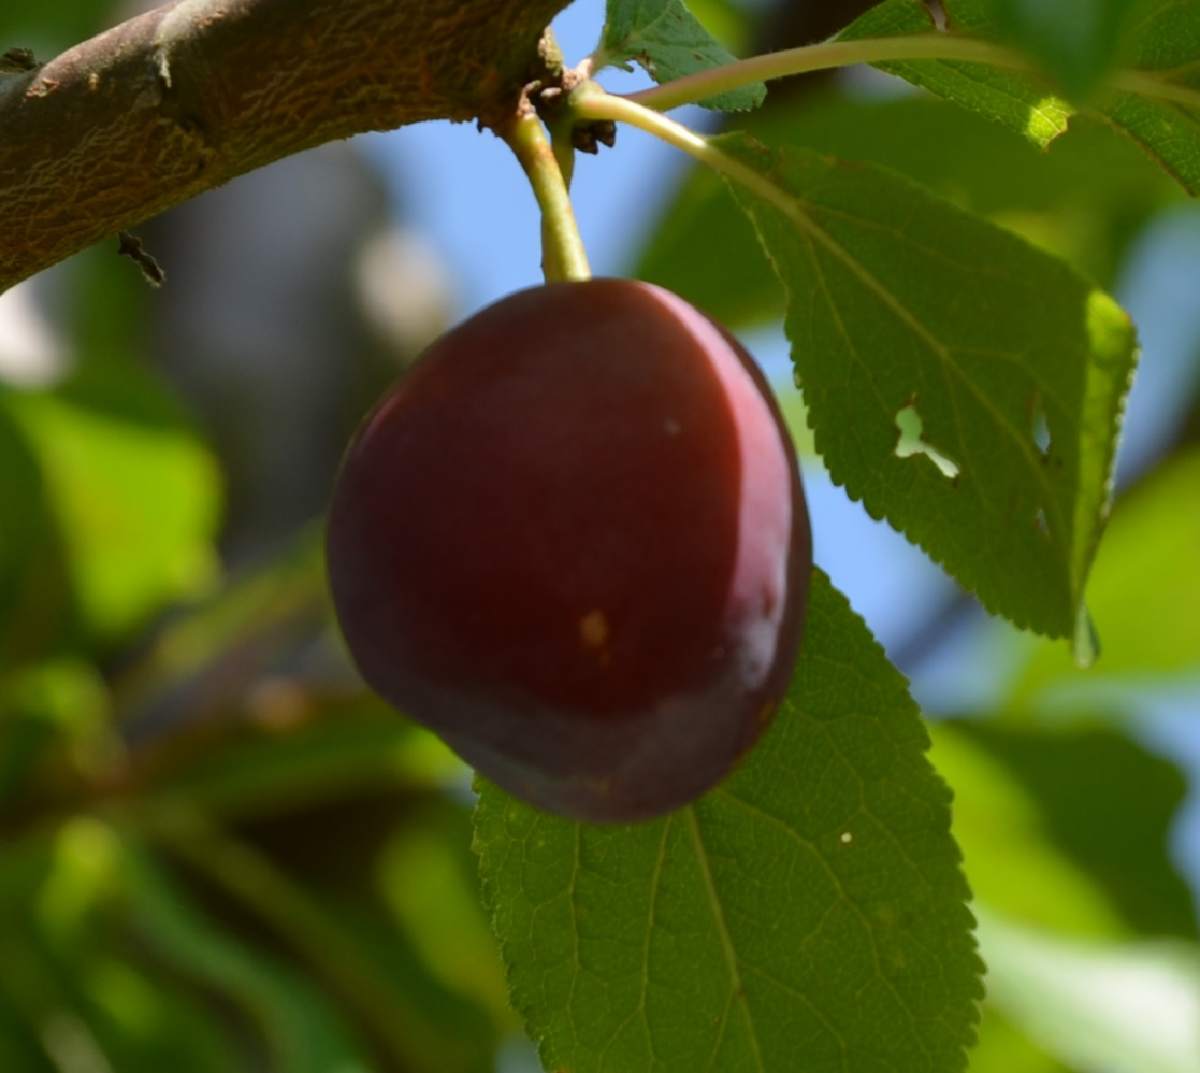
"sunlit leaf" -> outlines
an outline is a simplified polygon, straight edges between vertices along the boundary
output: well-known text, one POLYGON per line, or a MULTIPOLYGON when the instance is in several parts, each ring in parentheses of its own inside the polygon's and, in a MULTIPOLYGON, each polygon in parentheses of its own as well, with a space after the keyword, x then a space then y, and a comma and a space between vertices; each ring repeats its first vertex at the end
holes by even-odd
POLYGON ((1125 1073, 1193 1073, 1200 1065, 1200 947, 1181 943, 1111 943, 1070 940, 1018 925, 1002 916, 980 910, 981 940, 989 965, 989 994, 1003 1012, 1020 1020, 1047 1049, 1075 1067, 1125 1073))
POLYGON ((1072 860, 1055 843, 1039 804, 1004 763, 953 726, 933 725, 934 757, 957 791, 954 818, 954 835, 962 847, 974 894, 984 903, 1030 925, 1079 936, 1106 937, 1124 935, 1126 930, 1113 901, 1078 862, 1072 860))
MULTIPOLYGON (((877 66, 1003 125, 1043 147, 1065 132, 1074 108, 1048 85, 1039 84, 1021 75, 979 63, 952 61, 908 61, 881 63, 877 66)), ((920 0, 882 0, 837 36, 842 40, 930 33, 936 28, 930 9, 920 0)), ((987 11, 971 0, 966 5, 950 3, 944 5, 954 30, 981 35, 996 34, 987 11)))
POLYGON ((1114 726, 1082 721, 1033 726, 998 720, 975 720, 933 725, 934 760, 957 790, 954 832, 963 848, 973 887, 981 901, 1017 921, 1079 936, 1120 937, 1135 934, 1197 936, 1197 921, 1191 892, 1170 858, 1170 833, 1186 798, 1186 778, 1174 763, 1153 755, 1114 726))
POLYGON ((30 392, 12 396, 12 407, 39 461, 46 491, 61 534, 81 614, 90 633, 107 640, 141 624, 167 602, 194 596, 212 582, 215 570, 214 540, 219 506, 219 483, 214 460, 191 432, 175 424, 133 419, 65 393, 30 392))
MULTIPOLYGON (((1112 44, 1111 51, 1119 49, 1126 65, 1085 105, 1139 144, 1192 195, 1200 194, 1200 7, 1177 0, 1142 0, 1128 26, 1127 39, 1112 44)), ((1062 134, 1076 109, 1046 79, 972 62, 923 60, 881 63, 879 67, 1023 134, 1043 147, 1062 134)), ((934 28, 932 17, 921 0, 885 0, 846 29, 841 36, 848 39, 912 33, 930 33, 934 28)), ((991 0, 943 0, 948 32, 967 34, 993 40, 1003 37, 991 0)))
POLYGON ((1200 667, 1200 478, 1200 450, 1178 456, 1119 503, 1098 556, 1088 599, 1103 645, 1102 656, 1091 674, 1085 674, 1051 646, 1037 646, 1013 686, 1012 706, 1033 704, 1048 689, 1075 686, 1092 689, 1107 679, 1194 674, 1200 667))
POLYGON ((722 44, 735 52, 739 52, 750 43, 753 21, 752 13, 737 0, 686 0, 688 9, 705 28, 722 44))
POLYGON ((979 1030, 979 1041, 970 1053, 969 1073, 1062 1073, 1071 1073, 1068 1069, 1032 1041, 989 1002, 984 1003, 979 1030))
MULTIPOLYGON (((1125 932, 1159 936, 1174 935, 1190 939, 1197 937, 1197 905, 1171 853, 1172 833, 1184 807, 1188 791, 1187 778, 1174 761, 1153 754, 1114 724, 1080 719, 1020 724, 1001 719, 957 724, 960 743, 964 738, 996 764, 1036 811, 1043 836, 1063 858, 1084 872, 1121 918, 1125 932)), ((1036 876, 1030 886, 1041 886, 1041 874, 1020 868, 1014 859, 1010 882, 1019 882, 1022 871, 1036 876)), ((1008 913, 1008 907, 981 891, 980 899, 1008 913)), ((992 815, 992 832, 1004 824, 998 811, 992 815)), ((967 781, 954 781, 966 797, 967 781)), ((1074 908, 1078 903, 1064 897, 1063 907, 1074 908)))

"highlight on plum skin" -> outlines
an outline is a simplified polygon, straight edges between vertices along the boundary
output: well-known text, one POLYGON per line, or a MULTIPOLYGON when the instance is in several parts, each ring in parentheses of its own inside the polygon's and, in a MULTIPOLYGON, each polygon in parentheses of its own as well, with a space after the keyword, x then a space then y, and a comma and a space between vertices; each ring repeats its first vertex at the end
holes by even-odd
POLYGON ((368 684, 394 707, 437 732, 486 778, 543 809, 590 821, 623 822, 653 817, 690 802, 718 783, 762 733, 786 691, 803 629, 811 556, 809 524, 794 448, 765 380, 737 340, 681 299, 653 284, 601 279, 538 287, 507 296, 437 340, 368 417, 347 454, 334 493, 327 533, 328 568, 336 613, 351 655, 368 684))

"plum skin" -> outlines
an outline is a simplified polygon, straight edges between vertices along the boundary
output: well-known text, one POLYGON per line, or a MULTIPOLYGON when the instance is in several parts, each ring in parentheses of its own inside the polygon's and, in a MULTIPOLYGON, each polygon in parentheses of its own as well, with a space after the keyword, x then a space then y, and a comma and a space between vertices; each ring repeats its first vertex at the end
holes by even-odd
POLYGON ((682 807, 718 783, 761 734, 786 690, 803 627, 812 552, 809 524, 794 448, 764 377, 737 341, 685 301, 656 286, 627 280, 598 279, 537 287, 510 295, 467 320, 435 342, 367 418, 342 463, 329 516, 326 554, 334 606, 347 646, 366 682, 393 706, 436 731, 485 777, 540 808, 592 822, 628 822, 682 807))

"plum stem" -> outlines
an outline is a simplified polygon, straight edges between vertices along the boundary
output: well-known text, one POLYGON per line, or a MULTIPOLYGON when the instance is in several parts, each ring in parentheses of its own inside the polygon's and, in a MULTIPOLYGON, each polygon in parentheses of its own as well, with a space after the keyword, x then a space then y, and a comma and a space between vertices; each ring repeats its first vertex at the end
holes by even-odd
POLYGON ((530 182, 541 212, 542 266, 547 283, 589 280, 591 275, 587 254, 578 227, 568 190, 568 180, 559 157, 552 146, 542 122, 532 108, 522 109, 502 135, 518 159, 530 182))

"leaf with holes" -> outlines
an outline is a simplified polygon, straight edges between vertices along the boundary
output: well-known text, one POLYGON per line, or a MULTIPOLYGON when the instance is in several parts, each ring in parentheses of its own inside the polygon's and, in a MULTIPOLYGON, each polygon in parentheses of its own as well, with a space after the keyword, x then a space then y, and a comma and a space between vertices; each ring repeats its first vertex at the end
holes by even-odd
MULTIPOLYGON (((1123 24, 1127 31, 1111 50, 1128 58, 1125 67, 1111 74, 1109 85, 1089 100, 1086 107, 1137 143, 1193 196, 1200 195, 1200 5, 1191 0, 1142 0, 1123 24)), ((877 66, 1018 131, 1044 147, 1065 131, 1075 108, 1044 78, 995 69, 979 63, 925 60, 882 63, 877 66)), ((839 35, 843 40, 931 32, 935 27, 923 0, 884 0, 839 35)), ((942 0, 947 31, 996 40, 1005 36, 995 17, 995 0, 942 0)))
POLYGON ((1067 636, 1086 624, 1082 609, 1084 586, 1109 504, 1111 470, 1121 410, 1134 362, 1134 332, 1125 312, 1060 261, 892 174, 793 148, 773 150, 743 135, 729 135, 716 143, 753 172, 754 192, 739 184, 734 191, 789 293, 787 328, 818 451, 837 483, 924 548, 995 612, 1049 636, 1067 636))
POLYGON ((901 1070, 911 1073, 946 1073, 964 1069, 981 988, 958 852, 949 833, 949 792, 926 760, 927 736, 904 683, 845 600, 819 571, 814 573, 806 639, 789 696, 761 743, 726 783, 694 804, 655 822, 619 827, 588 826, 543 814, 484 784, 475 820, 484 890, 507 963, 513 996, 548 1070, 595 1073, 665 1070, 722 1072, 804 1069, 808 1073, 901 1070))
MULTIPOLYGON (((706 69, 731 63, 736 59, 713 38, 680 0, 608 0, 607 19, 594 61, 597 68, 612 65, 624 65, 635 59, 656 82, 665 82, 706 69)), ((746 111, 760 106, 766 95, 766 87, 760 82, 739 89, 725 92, 700 103, 706 107, 726 111, 746 111)))

